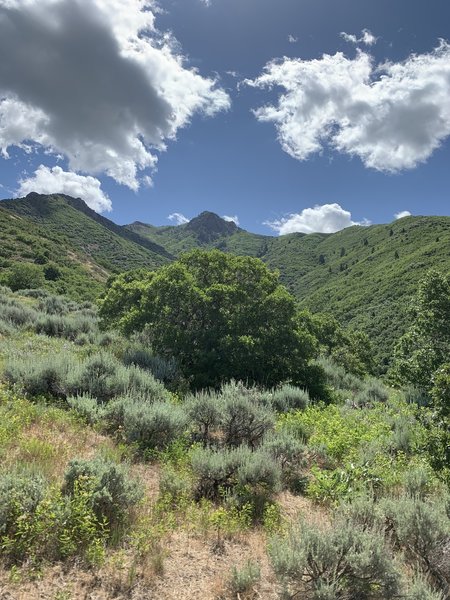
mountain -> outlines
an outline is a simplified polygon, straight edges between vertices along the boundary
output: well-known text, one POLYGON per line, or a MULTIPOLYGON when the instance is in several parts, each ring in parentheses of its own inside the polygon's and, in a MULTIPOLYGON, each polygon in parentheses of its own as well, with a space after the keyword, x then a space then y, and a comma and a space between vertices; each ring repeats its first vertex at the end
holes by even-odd
POLYGON ((45 272, 45 265, 52 264, 58 268, 60 275, 56 280, 49 280, 48 287, 60 293, 67 293, 76 298, 95 298, 103 288, 108 277, 112 274, 139 267, 154 269, 167 263, 174 258, 167 250, 95 213, 81 200, 60 194, 44 195, 32 193, 24 198, 0 201, 0 224, 2 236, 0 243, 0 271, 9 267, 13 262, 22 260, 41 264, 45 272))
POLYGON ((214 248, 240 255, 258 256, 263 248, 265 240, 271 237, 250 233, 240 228, 233 222, 226 221, 214 213, 205 211, 184 225, 157 227, 139 222, 135 222, 126 226, 126 229, 143 237, 150 241, 163 246, 172 254, 176 256, 183 252, 197 248, 208 249, 214 248))
POLYGON ((48 195, 30 194, 25 198, 0 202, 0 276, 14 261, 23 260, 40 264, 55 264, 60 271, 59 279, 47 281, 50 288, 80 298, 93 298, 103 289, 106 279, 112 274, 139 267, 154 269, 170 262, 182 252, 196 248, 216 248, 236 254, 260 257, 270 268, 279 270, 282 281, 297 298, 301 307, 332 314, 341 322, 366 332, 373 343, 380 371, 385 370, 397 339, 405 330, 409 322, 408 306, 419 281, 430 268, 434 267, 446 272, 450 272, 450 217, 407 217, 386 225, 354 226, 333 234, 311 234, 295 233, 278 237, 250 233, 210 212, 204 212, 184 225, 159 227, 139 222, 122 227, 89 209, 81 200, 58 194, 48 195))
POLYGON ((407 217, 386 225, 354 226, 332 234, 311 234, 295 233, 278 237, 258 235, 247 232, 211 213, 203 213, 187 224, 173 227, 155 227, 141 223, 133 223, 127 228, 165 247, 174 255, 193 248, 218 248, 228 252, 259 257, 271 268, 279 270, 282 281, 299 301, 300 306, 316 312, 327 312, 334 315, 340 322, 365 331, 373 343, 379 370, 385 370, 397 339, 405 330, 410 318, 408 310, 409 303, 417 288, 418 282, 430 268, 435 267, 444 271, 450 271, 450 217, 407 217))

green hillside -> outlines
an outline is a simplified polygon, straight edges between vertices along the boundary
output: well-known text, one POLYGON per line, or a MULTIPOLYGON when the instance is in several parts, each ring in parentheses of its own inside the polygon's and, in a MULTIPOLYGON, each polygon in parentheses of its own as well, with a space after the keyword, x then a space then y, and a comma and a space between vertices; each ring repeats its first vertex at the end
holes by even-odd
POLYGON ((450 217, 407 217, 388 225, 376 225, 368 227, 355 226, 333 234, 307 234, 298 233, 277 237, 251 234, 211 213, 203 213, 187 224, 179 226, 159 227, 137 223, 127 226, 131 230, 166 248, 174 255, 195 248, 218 248, 227 252, 260 257, 272 268, 279 270, 282 281, 298 299, 302 307, 307 307, 316 312, 327 312, 336 316, 340 322, 365 331, 373 341, 379 370, 384 372, 396 340, 404 332, 408 319, 408 305, 419 280, 428 269, 435 267, 450 272, 450 217))
POLYGON ((214 213, 205 211, 184 225, 157 227, 139 222, 128 225, 126 229, 164 247, 172 254, 177 256, 183 252, 197 248, 208 249, 214 248, 240 255, 259 256, 264 252, 266 240, 270 241, 271 237, 250 233, 240 228, 233 222, 227 222, 214 213))
POLYGON ((330 312, 342 322, 367 332, 374 345, 380 367, 387 362, 397 338, 403 333, 408 322, 408 310, 410 299, 416 290, 418 282, 426 271, 433 267, 446 272, 450 272, 450 217, 408 217, 387 225, 378 225, 367 227, 352 227, 331 235, 318 234, 310 235, 294 234, 278 238, 269 244, 267 251, 263 258, 271 268, 279 269, 283 281, 304 307, 320 312, 330 312))
POLYGON ((49 195, 29 194, 26 198, 1 201, 0 206, 0 225, 2 234, 0 245, 0 274, 5 272, 15 263, 22 261, 41 265, 44 273, 49 265, 56 267, 60 275, 46 277, 46 287, 61 293, 66 293, 77 298, 96 298, 109 275, 138 267, 156 268, 166 263, 172 258, 167 251, 132 233, 90 210, 83 202, 63 195, 49 195))
POLYGON ((408 305, 420 278, 432 267, 450 272, 450 217, 407 217, 387 225, 355 226, 333 234, 292 234, 278 237, 259 235, 248 232, 210 212, 205 212, 182 226, 157 227, 138 222, 122 227, 92 211, 81 200, 62 195, 29 194, 26 198, 0 202, 0 223, 2 234, 0 245, 0 277, 17 261, 37 262, 45 272, 49 265, 57 265, 59 276, 47 278, 46 287, 58 293, 67 293, 77 298, 95 298, 109 275, 140 267, 154 269, 168 263, 181 253, 195 248, 210 249, 215 248, 235 254, 260 257, 270 268, 279 270, 282 281, 299 301, 300 305, 313 311, 331 313, 342 323, 367 332, 374 347, 379 371, 384 372, 392 354, 393 346, 408 324, 408 305))

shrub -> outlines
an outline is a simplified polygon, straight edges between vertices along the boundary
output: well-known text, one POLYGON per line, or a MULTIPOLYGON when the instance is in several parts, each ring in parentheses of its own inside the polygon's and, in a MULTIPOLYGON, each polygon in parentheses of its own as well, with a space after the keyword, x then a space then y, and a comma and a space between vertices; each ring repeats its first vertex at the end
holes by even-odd
POLYGON ((74 364, 69 375, 67 387, 72 395, 77 395, 88 393, 100 402, 107 402, 115 396, 131 393, 135 394, 150 401, 168 398, 168 394, 163 385, 155 380, 153 376, 134 366, 126 368, 114 357, 110 354, 102 352, 89 357, 82 363, 74 364))
POLYGON ((444 588, 446 584, 445 576, 440 567, 440 556, 445 544, 449 541, 450 531, 450 520, 447 514, 445 504, 437 502, 426 502, 418 498, 405 498, 397 500, 386 500, 383 505, 387 522, 393 530, 397 543, 406 553, 409 558, 419 564, 426 574, 432 576, 436 582, 444 588))
POLYGON ((262 449, 268 453, 277 463, 281 467, 283 484, 293 492, 299 492, 304 491, 304 487, 306 480, 302 470, 306 464, 305 456, 308 449, 301 441, 286 430, 282 430, 271 434, 264 439, 262 449))
POLYGON ((239 569, 235 566, 233 566, 229 585, 232 593, 237 597, 241 594, 249 592, 254 585, 259 582, 261 574, 259 565, 255 562, 251 560, 247 560, 243 567, 239 569))
POLYGON ((257 404, 250 398, 244 395, 226 390, 222 392, 223 404, 223 413, 221 423, 221 428, 223 432, 225 444, 230 447, 237 447, 246 443, 249 447, 254 448, 259 444, 266 433, 274 427, 274 415, 272 411, 257 404))
POLYGON ((13 534, 17 518, 34 513, 39 503, 43 499, 46 488, 46 484, 43 478, 38 475, 31 473, 10 472, 5 474, 0 475, 0 536, 13 534))
POLYGON ((81 480, 75 482, 73 493, 70 497, 63 496, 60 491, 50 489, 36 506, 34 512, 23 512, 15 521, 13 529, 9 534, 2 537, 2 552, 11 562, 20 562, 25 561, 38 567, 41 562, 50 560, 57 561, 73 556, 80 556, 90 564, 98 565, 103 561, 106 532, 104 523, 99 521, 92 509, 92 492, 90 480, 81 480))
POLYGON ((195 432, 195 438, 202 442, 204 447, 208 445, 211 439, 211 435, 221 422, 222 418, 222 408, 221 403, 217 395, 208 391, 199 392, 194 396, 188 398, 186 404, 186 410, 195 432))
POLYGON ((5 281, 6 285, 10 287, 14 291, 29 288, 33 289, 41 287, 44 282, 44 277, 42 267, 34 264, 22 262, 17 262, 12 265, 6 274, 5 281))
POLYGON ((355 399, 355 403, 359 406, 370 406, 374 403, 379 402, 386 402, 389 397, 389 393, 386 387, 382 383, 375 379, 372 379, 366 382, 365 382, 361 390, 356 394, 355 399))
POLYGON ((445 600, 444 595, 441 593, 430 588, 430 587, 424 579, 419 577, 416 577, 408 591, 408 596, 406 597, 410 600, 445 600))
POLYGON ((424 466, 419 466, 405 472, 404 479, 404 484, 406 495, 413 498, 425 499, 431 492, 434 483, 434 477, 431 469, 424 466))
POLYGON ((70 316, 65 316, 58 314, 49 314, 39 318, 35 326, 36 333, 40 334, 44 334, 51 337, 59 337, 68 339, 74 341, 79 335, 92 333, 96 329, 97 325, 95 321, 91 318, 84 317, 80 315, 70 316))
POLYGON ((392 558, 385 544, 383 535, 375 531, 366 532, 347 522, 335 523, 333 529, 322 531, 316 527, 311 527, 303 523, 290 531, 287 537, 275 537, 269 547, 269 552, 276 575, 281 580, 291 597, 296 596, 306 599, 319 600, 342 598, 354 598, 360 600, 386 600, 397 597, 400 587, 400 577, 393 564, 392 558))
POLYGON ((71 408, 75 410, 87 423, 92 425, 100 421, 105 414, 105 410, 102 406, 98 404, 97 400, 88 394, 83 394, 78 396, 72 396, 67 398, 67 402, 71 408))
POLYGON ((198 449, 193 452, 191 459, 191 464, 194 475, 197 480, 196 489, 197 499, 202 497, 217 501, 225 492, 231 490, 236 483, 236 476, 237 470, 243 459, 244 449, 238 448, 219 451, 211 449, 198 449))
POLYGON ((430 396, 427 391, 417 387, 410 385, 404 389, 405 401, 409 404, 415 404, 419 406, 428 406, 430 403, 430 396))
POLYGON ((121 409, 123 412, 123 433, 127 442, 138 446, 141 451, 161 450, 165 448, 185 431, 187 420, 185 412, 182 408, 169 403, 157 402, 150 404, 135 402, 129 403, 121 403, 121 409))
POLYGON ((128 519, 130 510, 141 498, 143 494, 142 488, 134 481, 130 479, 128 471, 124 465, 120 465, 98 458, 91 460, 75 460, 71 461, 65 475, 63 491, 65 495, 71 496, 75 495, 77 483, 84 480, 92 481, 90 497, 91 506, 99 521, 106 520, 110 527, 122 524, 128 519))
POLYGON ((30 396, 47 395, 51 395, 57 397, 65 397, 65 392, 67 376, 69 369, 69 364, 64 357, 55 357, 46 356, 42 357, 33 357, 29 359, 9 359, 4 370, 4 377, 7 382, 20 385, 24 392, 30 396))
POLYGON ((38 318, 38 314, 34 310, 24 306, 13 300, 6 304, 0 304, 0 319, 17 327, 22 327, 34 322, 38 318))
POLYGON ((192 494, 192 483, 185 473, 181 473, 172 467, 166 466, 162 472, 159 487, 161 496, 169 500, 175 507, 181 500, 190 498, 192 494))
POLYGON ((338 365, 329 358, 325 357, 321 357, 316 362, 324 371, 327 383, 337 390, 343 390, 355 393, 360 390, 363 386, 362 380, 347 372, 343 367, 338 365))
POLYGON ((70 304, 64 297, 56 296, 47 296, 39 300, 38 309, 42 312, 52 315, 63 315, 69 312, 69 308, 70 304))
POLYGON ((251 502, 258 518, 262 513, 265 503, 279 487, 280 478, 279 467, 267 453, 259 451, 252 452, 248 447, 241 447, 219 451, 210 449, 198 449, 192 455, 191 461, 192 469, 197 481, 196 494, 198 498, 203 497, 214 500, 231 494, 241 504, 251 502))
POLYGON ((157 380, 168 382, 174 381, 179 376, 177 364, 174 359, 168 359, 153 355, 151 351, 141 347, 131 347, 126 350, 122 359, 125 365, 134 365, 141 368, 150 371, 157 380))
POLYGON ((285 384, 272 392, 272 407, 278 412, 288 412, 292 410, 304 410, 308 405, 310 401, 309 394, 306 390, 290 385, 285 384))

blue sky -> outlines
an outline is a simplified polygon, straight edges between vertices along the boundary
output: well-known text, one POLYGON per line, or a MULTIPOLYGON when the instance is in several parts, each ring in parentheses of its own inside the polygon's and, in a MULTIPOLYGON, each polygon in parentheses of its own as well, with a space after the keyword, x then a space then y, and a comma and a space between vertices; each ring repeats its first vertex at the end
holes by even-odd
POLYGON ((34 190, 45 192, 61 191, 79 196, 119 224, 138 220, 159 225, 175 223, 174 212, 190 219, 204 209, 238 219, 240 226, 251 231, 276 234, 294 231, 332 231, 354 223, 389 222, 399 213, 450 215, 449 178, 450 141, 450 47, 450 5, 447 0, 247 0, 168 0, 159 2, 104 0, 0 0, 0 152, 0 196, 7 198, 34 190))

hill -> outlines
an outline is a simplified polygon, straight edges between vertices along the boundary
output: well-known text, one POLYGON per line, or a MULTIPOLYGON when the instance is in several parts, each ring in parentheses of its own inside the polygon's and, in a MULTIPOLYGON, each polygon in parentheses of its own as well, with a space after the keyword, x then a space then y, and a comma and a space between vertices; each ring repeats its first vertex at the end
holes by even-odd
POLYGON ((260 257, 269 267, 279 270, 282 281, 297 298, 301 307, 332 314, 342 323, 366 332, 374 346, 379 371, 384 372, 392 354, 393 345, 409 324, 408 305, 419 281, 430 267, 450 272, 450 217, 407 217, 387 225, 354 226, 333 234, 307 234, 298 233, 277 237, 250 233, 210 212, 204 212, 184 225, 159 227, 139 222, 122 227, 89 209, 81 200, 62 195, 29 194, 25 199, 0 201, 0 224, 2 235, 0 246, 0 274, 18 260, 57 266, 60 275, 46 284, 49 289, 81 299, 94 298, 102 289, 107 278, 112 274, 139 267, 154 269, 168 263, 181 253, 196 248, 208 249, 217 248, 234 254, 260 257))
POLYGON ((368 334, 373 343, 380 372, 385 370, 395 342, 407 326, 409 301, 425 272, 433 267, 450 272, 450 217, 407 217, 386 225, 354 226, 333 234, 310 234, 296 233, 278 237, 258 235, 247 232, 211 213, 203 213, 185 225, 168 227, 156 227, 139 223, 129 224, 128 229, 164 246, 174 255, 195 248, 217 248, 228 252, 259 257, 272 268, 279 270, 282 281, 297 298, 301 306, 316 312, 332 313, 340 322, 362 330, 368 334))
POLYGON ((0 270, 5 270, 18 260, 42 265, 44 273, 47 265, 54 265, 59 276, 47 280, 49 288, 60 293, 67 293, 73 297, 87 299, 96 297, 101 290, 107 278, 112 274, 139 267, 156 268, 168 262, 173 258, 165 249, 95 213, 81 200, 58 194, 44 195, 33 193, 22 199, 0 201, 0 224, 2 235, 0 246, 0 270))

